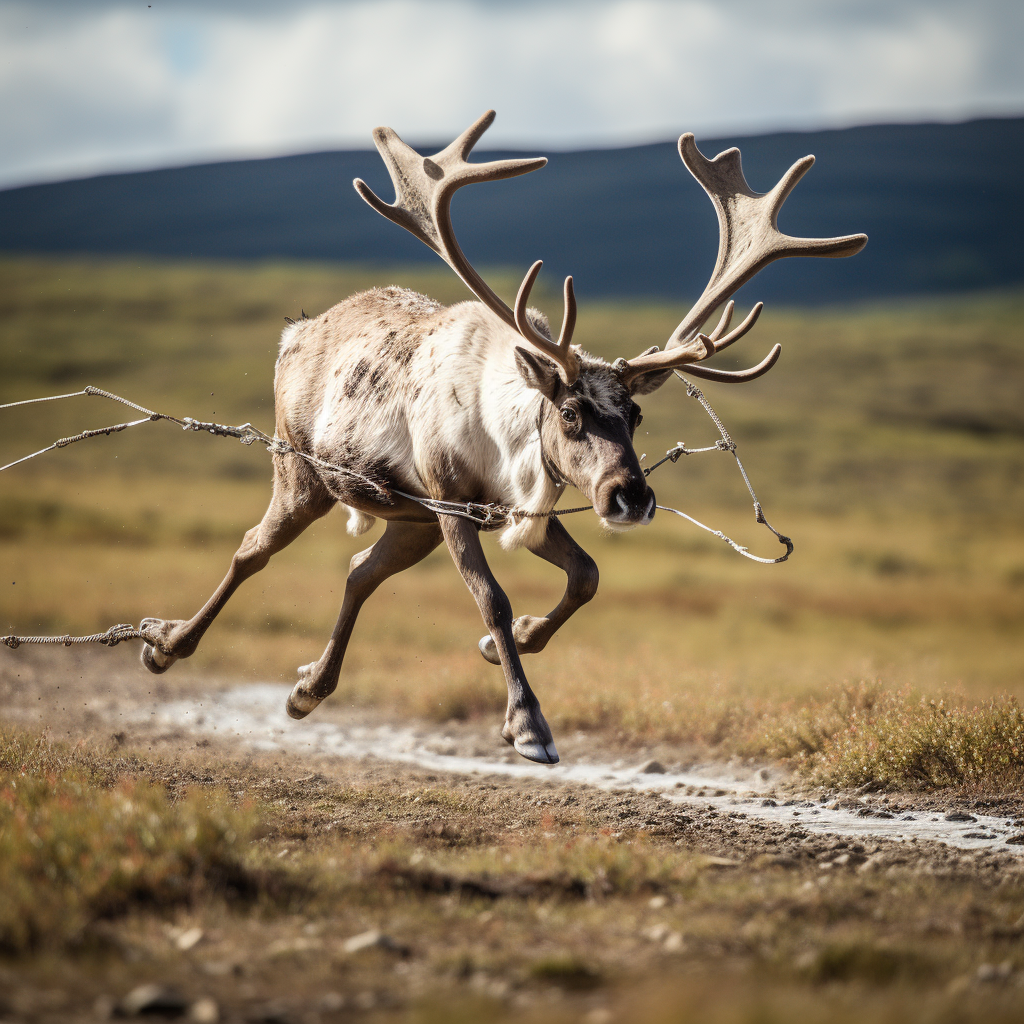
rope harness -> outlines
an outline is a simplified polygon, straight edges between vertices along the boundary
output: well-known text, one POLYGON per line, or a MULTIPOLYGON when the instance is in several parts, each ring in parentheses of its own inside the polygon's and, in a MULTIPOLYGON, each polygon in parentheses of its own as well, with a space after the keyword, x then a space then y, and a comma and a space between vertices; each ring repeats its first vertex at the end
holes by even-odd
MULTIPOLYGON (((591 510, 591 505, 543 512, 535 512, 497 503, 451 502, 428 498, 385 487, 365 476, 346 467, 332 464, 296 449, 286 441, 267 434, 250 423, 234 426, 159 413, 99 388, 88 386, 79 392, 26 400, 0 405, 0 410, 83 396, 97 396, 115 401, 144 414, 143 418, 90 430, 57 440, 51 445, 0 467, 1 472, 49 452, 92 437, 105 436, 147 423, 164 420, 177 424, 185 431, 203 431, 217 436, 238 438, 244 446, 259 441, 272 456, 294 455, 316 468, 346 475, 368 486, 388 502, 393 494, 415 502, 436 514, 453 515, 471 520, 484 529, 494 529, 527 518, 550 518, 591 510)), ((721 436, 713 445, 700 448, 688 448, 680 441, 653 465, 643 470, 645 478, 667 462, 677 463, 681 456, 717 451, 728 452, 733 456, 753 502, 756 522, 765 526, 786 548, 785 554, 773 559, 754 555, 720 531, 708 526, 678 509, 657 505, 656 509, 676 515, 723 541, 742 556, 762 564, 777 564, 786 561, 795 549, 792 540, 775 529, 766 518, 737 452, 737 446, 700 389, 676 369, 675 374, 686 386, 686 395, 697 400, 714 423, 721 436)), ((0 642, 14 650, 22 644, 47 644, 67 646, 95 642, 112 648, 124 640, 146 637, 130 624, 117 624, 102 633, 85 636, 0 636, 0 642)))

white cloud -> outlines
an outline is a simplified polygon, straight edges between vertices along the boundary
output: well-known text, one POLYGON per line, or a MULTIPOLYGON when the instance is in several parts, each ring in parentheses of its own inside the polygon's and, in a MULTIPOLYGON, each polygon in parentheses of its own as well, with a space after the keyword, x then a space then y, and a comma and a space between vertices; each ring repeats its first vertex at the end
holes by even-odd
POLYGON ((448 139, 490 105, 500 112, 487 143, 554 146, 605 145, 671 137, 686 129, 708 134, 918 118, 948 118, 1024 110, 1024 67, 1017 57, 1024 7, 1009 0, 978 0, 969 7, 951 0, 906 0, 902 2, 767 0, 504 0, 343 0, 291 3, 155 1, 152 6, 101 1, 17 3, 0 1, 0 132, 9 143, 0 154, 0 184, 126 167, 368 144, 370 128, 385 122, 413 141, 448 139))

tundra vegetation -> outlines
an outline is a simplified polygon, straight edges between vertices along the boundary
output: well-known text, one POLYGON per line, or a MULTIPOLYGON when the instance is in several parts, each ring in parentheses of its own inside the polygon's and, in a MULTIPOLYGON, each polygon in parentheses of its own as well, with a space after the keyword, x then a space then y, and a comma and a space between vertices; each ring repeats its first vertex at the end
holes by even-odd
MULTIPOLYGON (((577 807, 557 796, 390 771, 344 780, 288 756, 241 760, 225 750, 136 750, 76 728, 72 707, 50 739, 12 727, 0 747, 0 936, 0 1012, 17 1019, 89 1019, 135 985, 153 979, 219 1002, 224 1019, 389 1017, 632 1020, 671 1020, 1019 1019, 1023 877, 975 867, 922 872, 912 858, 878 872, 824 871, 815 858, 747 856, 731 868, 711 861, 730 852, 644 826, 643 800, 623 826, 601 802, 577 807), (344 940, 376 927, 395 941, 348 954, 344 940), (198 927, 206 938, 182 950, 177 938, 198 927)), ((604 536, 591 512, 573 516, 573 531, 599 563, 602 584, 587 616, 573 618, 528 669, 556 737, 579 730, 617 754, 644 747, 783 761, 804 785, 1014 803, 1024 772, 1024 649, 1024 298, 1006 293, 843 309, 769 310, 759 323, 759 341, 784 345, 777 369, 740 389, 703 385, 734 437, 770 520, 797 543, 789 564, 763 568, 739 558, 718 540, 666 515, 626 535, 604 536)), ((275 346, 283 316, 322 310, 358 288, 398 281, 448 303, 465 297, 447 271, 309 266, 7 259, 0 274, 0 403, 97 385, 171 414, 270 427, 275 346)), ((91 632, 156 613, 188 614, 209 590, 269 495, 270 459, 258 448, 156 424, 72 446, 5 473, 0 483, 0 633, 91 632)), ((501 674, 478 655, 479 614, 443 548, 393 581, 365 606, 333 703, 440 722, 491 722, 506 703, 501 674)), ((334 623, 349 558, 376 535, 353 540, 333 513, 285 551, 228 606, 189 665, 193 675, 292 682, 334 623)), ((773 557, 779 545, 757 525, 731 458, 708 453, 661 468, 651 481, 659 498, 773 557)), ((122 408, 94 397, 1 413, 0 464, 80 430, 123 420, 122 408)), ((584 301, 575 337, 608 359, 661 342, 679 307, 584 301)), ((637 446, 651 463, 676 442, 712 443, 715 428, 675 381, 645 399, 637 446)), ((562 593, 558 570, 485 539, 489 560, 518 613, 544 613, 562 593)), ((1 652, 4 689, 15 706, 20 653, 1 652)), ((534 301, 556 315, 562 297, 538 291, 534 301)), ((492 274, 499 291, 513 292, 519 281, 492 274)))

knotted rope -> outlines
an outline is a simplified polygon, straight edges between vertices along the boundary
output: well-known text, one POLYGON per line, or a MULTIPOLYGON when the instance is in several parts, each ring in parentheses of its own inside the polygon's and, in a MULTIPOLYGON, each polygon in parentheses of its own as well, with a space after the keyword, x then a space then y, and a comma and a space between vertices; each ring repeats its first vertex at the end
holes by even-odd
MULTIPOLYGON (((259 441, 271 455, 293 455, 322 470, 344 474, 367 485, 390 503, 392 494, 414 501, 436 514, 453 515, 468 519, 487 529, 513 523, 520 519, 557 517, 590 510, 591 505, 543 512, 536 512, 496 503, 452 502, 428 498, 385 487, 348 467, 334 465, 296 449, 286 441, 267 434, 249 423, 233 426, 155 412, 120 396, 92 386, 77 392, 1 404, 0 410, 83 396, 95 396, 110 399, 144 414, 144 418, 90 430, 60 439, 45 448, 0 467, 1 472, 49 452, 92 437, 105 436, 150 422, 165 420, 181 426, 183 430, 207 432, 216 436, 237 438, 247 446, 259 441)), ((779 532, 768 522, 737 452, 737 446, 700 389, 676 369, 675 374, 686 386, 686 395, 697 400, 715 424, 722 437, 712 445, 700 448, 688 448, 680 441, 657 462, 644 470, 645 478, 667 462, 676 463, 683 456, 715 451, 728 452, 733 456, 753 502, 755 521, 770 530, 787 549, 785 555, 772 559, 754 555, 720 531, 706 525, 678 509, 657 505, 657 509, 676 515, 718 538, 744 557, 763 564, 776 564, 786 561, 795 549, 792 540, 779 532)), ((95 642, 112 647, 125 640, 146 637, 130 624, 117 624, 103 633, 79 637, 65 636, 36 637, 0 636, 0 642, 14 650, 22 644, 58 644, 64 646, 95 642)))

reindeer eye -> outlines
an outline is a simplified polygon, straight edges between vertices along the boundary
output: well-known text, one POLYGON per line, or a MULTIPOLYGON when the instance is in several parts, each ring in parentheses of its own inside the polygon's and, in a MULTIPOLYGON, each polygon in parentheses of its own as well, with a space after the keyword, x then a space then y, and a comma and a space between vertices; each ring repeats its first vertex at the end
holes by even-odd
POLYGON ((569 407, 563 407, 560 412, 563 421, 568 424, 573 424, 577 422, 578 416, 575 410, 569 407))

